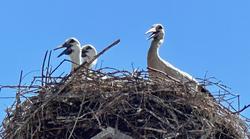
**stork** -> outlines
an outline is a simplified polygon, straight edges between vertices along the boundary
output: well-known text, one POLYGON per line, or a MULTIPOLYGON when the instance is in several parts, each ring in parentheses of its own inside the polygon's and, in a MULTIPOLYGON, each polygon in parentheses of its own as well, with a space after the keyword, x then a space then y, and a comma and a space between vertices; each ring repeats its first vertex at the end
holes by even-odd
MULTIPOLYGON (((73 71, 74 70, 80 65, 85 62, 90 62, 94 57, 97 53, 96 49, 91 45, 89 44, 85 45, 81 48, 80 42, 76 39, 77 38, 72 37, 68 39, 62 44, 62 45, 57 48, 53 49, 55 50, 63 48, 66 48, 63 52, 58 55, 58 57, 62 56, 63 55, 69 55, 70 59, 72 62, 72 66, 71 70, 73 71)), ((97 59, 90 64, 88 68, 92 68, 97 62, 97 59)))
MULTIPOLYGON (((83 51, 81 53, 82 63, 87 62, 89 63, 97 54, 97 51, 94 46, 90 44, 87 44, 83 46, 81 50, 83 51)), ((98 59, 95 59, 89 66, 89 68, 92 68, 95 64, 96 66, 97 60, 98 59)))
MULTIPOLYGON (((169 76, 173 78, 178 80, 183 83, 187 83, 193 87, 196 91, 200 91, 204 89, 198 82, 198 81, 193 78, 192 76, 187 73, 182 71, 174 66, 168 62, 162 59, 159 55, 159 48, 163 42, 164 40, 164 36, 165 34, 163 26, 160 24, 155 24, 144 34, 150 34, 150 37, 149 35, 148 40, 152 39, 151 45, 148 52, 147 59, 147 64, 149 68, 155 69, 167 74, 169 76)), ((159 73, 151 71, 149 73, 150 78, 154 79, 162 75, 159 73)))

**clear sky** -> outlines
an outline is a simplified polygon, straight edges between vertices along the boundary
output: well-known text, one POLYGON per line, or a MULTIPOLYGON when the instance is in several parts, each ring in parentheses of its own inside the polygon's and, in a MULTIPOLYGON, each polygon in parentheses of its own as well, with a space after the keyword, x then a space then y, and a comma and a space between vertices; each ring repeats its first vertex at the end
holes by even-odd
MULTIPOLYGON (((231 0, 185 0, 181 1, 173 0, 164 0, 144 1, 128 0, 124 1, 110 0, 105 1, 97 0, 86 1, 80 0, 44 0, 40 1, 28 0, 17 1, 11 0, 0 1, 0 46, 1 50, 0 61, 1 65, 0 72, 0 85, 17 85, 20 72, 22 69, 26 73, 32 71, 36 71, 26 78, 27 82, 31 79, 33 75, 39 75, 42 61, 46 50, 50 50, 62 43, 69 37, 73 36, 79 39, 82 44, 91 43, 100 51, 105 47, 116 39, 120 38, 121 42, 118 46, 113 48, 102 56, 98 62, 98 66, 102 65, 122 69, 131 70, 131 64, 133 63, 135 67, 146 69, 146 57, 150 42, 146 40, 146 36, 144 34, 153 23, 160 23, 164 25, 166 29, 166 37, 163 45, 160 50, 160 56, 182 70, 187 72, 196 77, 203 77, 207 71, 209 76, 213 76, 220 80, 226 85, 232 88, 232 91, 241 95, 241 107, 250 103, 249 87, 250 87, 250 22, 250 0, 244 0, 239 1, 231 0)), ((12 103, 14 99, 0 99, 0 120, 1 122, 5 114, 4 109, 12 103)), ((56 58, 59 52, 54 52, 51 63, 55 66, 66 57, 56 58)), ((14 90, 9 90, 3 89, 0 93, 1 96, 14 96, 14 90)), ((69 72, 70 65, 65 63, 59 71, 69 72)), ((250 109, 247 109, 243 114, 250 117, 250 109)))

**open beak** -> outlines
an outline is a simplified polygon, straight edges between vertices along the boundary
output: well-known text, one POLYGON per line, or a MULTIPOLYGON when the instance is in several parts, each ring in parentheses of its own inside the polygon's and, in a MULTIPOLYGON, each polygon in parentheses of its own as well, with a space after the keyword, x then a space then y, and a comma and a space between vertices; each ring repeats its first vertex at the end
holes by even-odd
POLYGON ((155 27, 153 27, 146 32, 145 35, 150 34, 149 37, 146 39, 149 40, 157 36, 160 34, 157 32, 155 27), (151 34, 150 33, 151 33, 151 34))
POLYGON ((60 57, 65 54, 65 55, 69 55, 72 51, 71 47, 69 47, 71 46, 65 43, 64 44, 54 49, 54 51, 59 49, 66 48, 65 50, 58 55, 58 57, 60 57))

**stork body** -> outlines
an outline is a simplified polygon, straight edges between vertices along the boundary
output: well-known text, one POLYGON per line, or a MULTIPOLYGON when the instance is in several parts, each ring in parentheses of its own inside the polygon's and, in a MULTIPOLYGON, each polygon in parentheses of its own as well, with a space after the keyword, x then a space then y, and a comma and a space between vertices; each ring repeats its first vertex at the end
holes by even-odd
MULTIPOLYGON (((146 34, 151 33, 149 39, 153 39, 152 40, 148 53, 147 59, 147 63, 148 67, 158 70, 165 73, 169 76, 178 80, 183 83, 187 83, 193 87, 197 90, 200 90, 198 81, 195 80, 192 76, 187 73, 182 71, 174 66, 168 62, 162 59, 159 55, 159 48, 163 42, 165 33, 162 25, 160 24, 154 24, 150 30, 146 32, 146 34)), ((162 75, 159 73, 152 71, 150 71, 149 74, 151 79, 156 79, 157 77, 166 78, 166 76, 162 75)))
MULTIPOLYGON (((71 70, 73 71, 79 66, 83 63, 87 62, 91 62, 89 61, 92 60, 97 53, 95 48, 91 45, 90 44, 86 45, 85 45, 81 48, 80 42, 75 38, 71 37, 72 38, 67 39, 62 45, 55 49, 54 50, 60 49, 63 48, 67 48, 59 55, 57 56, 59 57, 63 55, 69 55, 70 59, 72 62, 72 66, 71 70)), ((88 68, 91 68, 96 64, 97 60, 95 60, 90 64, 88 68)))

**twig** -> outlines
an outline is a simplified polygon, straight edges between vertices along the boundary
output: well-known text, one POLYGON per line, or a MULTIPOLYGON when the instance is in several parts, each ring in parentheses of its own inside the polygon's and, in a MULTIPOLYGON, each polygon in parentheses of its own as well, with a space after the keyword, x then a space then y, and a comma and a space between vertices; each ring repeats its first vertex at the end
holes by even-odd
POLYGON ((31 71, 23 75, 22 80, 24 80, 27 76, 31 74, 32 73, 40 71, 38 70, 35 70, 31 71))
POLYGON ((240 111, 240 95, 237 96, 238 107, 238 111, 240 111))
POLYGON ((61 66, 64 62, 68 62, 78 65, 78 64, 70 60, 66 59, 65 59, 61 62, 60 62, 58 66, 53 70, 52 71, 50 74, 50 76, 61 66))
POLYGON ((91 60, 88 62, 85 61, 85 62, 75 69, 75 71, 79 70, 80 68, 86 66, 87 67, 94 61, 108 50, 119 43, 120 41, 120 39, 119 39, 115 41, 100 52, 91 60))
POLYGON ((21 102, 20 98, 21 90, 20 86, 21 86, 23 75, 23 71, 21 70, 19 81, 18 86, 18 92, 16 94, 16 115, 17 117, 14 117, 18 119, 16 120, 20 119, 18 117, 19 117, 21 110, 20 106, 21 102))
POLYGON ((46 77, 45 75, 46 80, 45 81, 45 85, 47 85, 49 81, 49 78, 47 77, 51 76, 49 74, 49 70, 51 57, 52 51, 51 52, 50 50, 47 64, 46 71, 46 77))
POLYGON ((12 85, 8 85, 4 86, 0 86, 1 89, 4 88, 16 89, 17 88, 41 88, 41 86, 37 85, 32 86, 28 86, 20 85, 21 86, 17 85, 11 86, 12 85))
POLYGON ((250 103, 249 105, 246 105, 241 109, 235 112, 231 112, 234 114, 238 114, 242 112, 246 109, 250 107, 250 103))
POLYGON ((0 99, 13 99, 17 97, 15 97, 0 97, 0 99))
POLYGON ((44 86, 44 77, 43 79, 44 75, 44 69, 45 63, 47 58, 48 50, 47 50, 44 57, 42 65, 42 75, 41 73, 42 79, 41 86, 44 86))
POLYGON ((79 119, 81 112, 82 111, 85 98, 83 98, 80 105, 80 109, 79 110, 76 118, 72 129, 68 138, 68 139, 72 139, 71 138, 75 129, 77 123, 79 119))
MULTIPOLYGON (((79 66, 64 79, 67 80, 70 76, 71 78, 72 74, 77 73, 75 72, 79 71, 79 69, 83 68, 88 69, 85 67, 87 67, 100 56, 106 52, 108 50, 119 43, 120 41, 120 39, 119 39, 115 41, 100 52, 91 60, 88 62, 86 62, 86 61, 79 66)), ((74 77, 73 75, 72 80, 74 77)))

